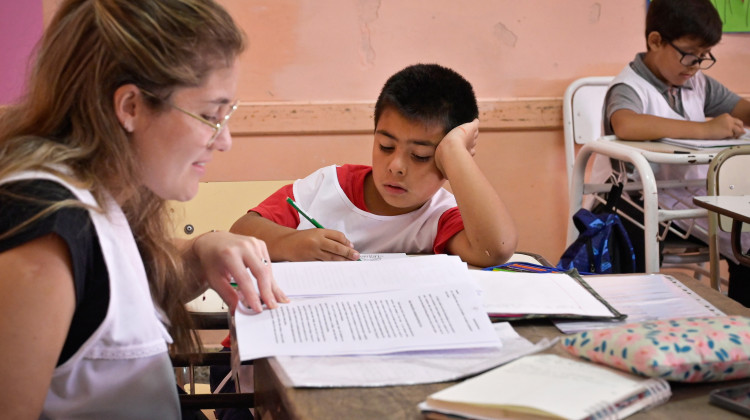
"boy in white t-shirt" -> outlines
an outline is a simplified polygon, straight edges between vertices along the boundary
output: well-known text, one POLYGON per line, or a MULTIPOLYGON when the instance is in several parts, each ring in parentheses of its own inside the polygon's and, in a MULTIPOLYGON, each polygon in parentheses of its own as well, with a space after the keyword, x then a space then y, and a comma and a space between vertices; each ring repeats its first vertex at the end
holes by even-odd
POLYGON ((333 260, 358 260, 360 253, 446 253, 460 256, 464 261, 477 266, 490 266, 505 262, 515 252, 518 236, 511 216, 495 190, 480 170, 473 157, 478 138, 478 108, 471 84, 453 70, 434 64, 418 64, 406 68, 393 75, 384 85, 375 106, 375 136, 373 144, 372 166, 358 165, 328 166, 279 190, 238 220, 232 228, 232 232, 252 235, 265 241, 271 258, 278 261, 333 260), (285 201, 288 196, 326 228, 317 229, 285 201), (446 180, 450 181, 453 194, 442 188, 446 180))
MULTIPOLYGON (((750 102, 741 98, 701 71, 710 68, 717 61, 710 50, 720 41, 722 34, 722 20, 710 0, 652 0, 646 16, 646 31, 647 51, 639 54, 613 81, 605 99, 604 118, 604 132, 608 135, 615 134, 620 139, 636 141, 653 140, 665 137, 714 140, 738 137, 746 132, 744 126, 750 125, 750 102)), ((721 253, 730 259, 730 282, 729 295, 747 306, 750 302, 750 281, 747 270, 732 261, 731 247, 727 236, 721 240, 721 253), (746 277, 741 281, 731 281, 740 277, 746 277)), ((706 179, 707 165, 682 165, 652 164, 656 180, 677 179, 706 179)), ((660 208, 675 209, 693 208, 692 196, 707 194, 705 188, 678 188, 658 194, 660 208)), ((707 242, 707 220, 698 218, 694 223, 703 228, 690 230, 696 238, 707 242)), ((642 249, 642 234, 630 234, 636 249, 642 249)), ((688 231, 693 220, 675 220, 676 225, 688 231)))

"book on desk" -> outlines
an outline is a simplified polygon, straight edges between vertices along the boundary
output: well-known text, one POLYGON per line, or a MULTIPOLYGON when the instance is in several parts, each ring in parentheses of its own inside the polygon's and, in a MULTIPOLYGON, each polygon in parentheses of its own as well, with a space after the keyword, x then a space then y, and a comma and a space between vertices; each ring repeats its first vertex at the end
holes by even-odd
POLYGON ((643 409, 666 402, 671 395, 669 384, 661 379, 640 377, 597 365, 549 354, 527 356, 432 394, 419 407, 427 418, 435 417, 497 419, 511 418, 524 419, 554 418, 577 419, 624 418, 643 409))

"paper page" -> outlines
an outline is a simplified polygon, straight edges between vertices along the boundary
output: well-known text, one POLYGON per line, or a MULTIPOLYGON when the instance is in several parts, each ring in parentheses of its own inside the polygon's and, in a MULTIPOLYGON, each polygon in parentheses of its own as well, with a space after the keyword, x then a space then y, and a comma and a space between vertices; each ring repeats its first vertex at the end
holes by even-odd
POLYGON ((474 288, 469 284, 454 283, 417 289, 408 289, 379 293, 343 295, 298 300, 261 313, 249 313, 245 307, 234 314, 241 360, 250 360, 268 356, 295 355, 380 354, 406 351, 497 346, 501 344, 493 330, 474 288))
POLYGON ((659 274, 643 275, 606 276, 586 276, 584 280, 617 310, 628 315, 626 319, 619 321, 572 321, 554 320, 555 325, 562 333, 570 333, 599 328, 608 328, 629 323, 668 318, 720 316, 724 313, 694 292, 672 277, 659 274))
POLYGON ((439 255, 385 259, 377 261, 303 262, 287 262, 271 264, 276 282, 288 297, 315 296, 377 292, 451 282, 469 282, 468 266, 456 256, 439 255))
POLYGON ((471 270, 470 273, 478 283, 485 308, 489 314, 569 314, 595 316, 613 316, 612 312, 599 300, 574 279, 565 273, 533 273, 471 270))
POLYGON ((308 357, 282 356, 276 358, 293 387, 374 387, 422 384, 457 380, 480 373, 520 357, 546 349, 556 342, 545 339, 535 344, 522 337, 506 322, 493 323, 493 328, 502 343, 502 347, 417 352, 388 355, 308 357))
POLYGON ((524 357, 471 379, 437 392, 429 397, 427 403, 432 404, 433 400, 499 407, 507 406, 525 407, 551 413, 564 418, 581 419, 588 417, 603 402, 614 403, 643 389, 647 379, 612 370, 592 363, 575 360, 549 354, 524 357))

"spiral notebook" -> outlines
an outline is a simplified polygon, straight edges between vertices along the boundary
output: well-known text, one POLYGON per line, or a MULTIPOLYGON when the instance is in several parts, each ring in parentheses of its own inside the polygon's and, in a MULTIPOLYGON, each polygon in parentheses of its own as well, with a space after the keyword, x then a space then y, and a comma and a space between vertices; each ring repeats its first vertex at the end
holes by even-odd
POLYGON ((426 418, 519 419, 543 419, 554 418, 579 419, 624 418, 644 409, 664 403, 671 397, 671 391, 667 381, 657 378, 645 378, 614 370, 604 366, 550 354, 527 356, 432 394, 419 407, 426 418))
POLYGON ((629 323, 671 318, 722 316, 726 314, 675 278, 671 276, 660 274, 634 274, 632 275, 608 275, 586 276, 587 283, 593 288, 616 309, 628 315, 627 319, 618 321, 602 322, 586 320, 582 321, 557 319, 553 320, 554 324, 561 332, 568 334, 591 329, 608 328, 629 323))

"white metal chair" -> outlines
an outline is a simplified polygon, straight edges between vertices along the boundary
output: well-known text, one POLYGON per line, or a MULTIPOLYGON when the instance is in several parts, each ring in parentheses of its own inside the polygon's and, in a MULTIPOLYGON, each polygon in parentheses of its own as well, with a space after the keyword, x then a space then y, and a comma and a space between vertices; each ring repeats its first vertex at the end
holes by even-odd
MULTIPOLYGON (((726 195, 737 196, 750 194, 750 178, 747 173, 750 166, 750 146, 739 146, 726 149, 718 153, 710 165, 707 178, 707 195, 726 195)), ((730 232, 732 227, 732 219, 725 216, 719 216, 714 212, 709 212, 709 244, 711 261, 710 266, 710 272, 711 286, 720 291, 721 283, 719 261, 721 257, 720 252, 720 246, 719 231, 730 232)), ((742 232, 750 231, 750 226, 744 224, 742 232)))
MULTIPOLYGON (((645 271, 651 273, 660 271, 660 255, 658 241, 666 235, 666 231, 660 234, 659 223, 676 232, 670 225, 670 220, 706 217, 708 213, 704 209, 668 210, 659 208, 657 198, 660 189, 702 185, 703 180, 676 180, 656 182, 650 163, 691 164, 708 164, 716 152, 680 150, 685 153, 674 153, 679 147, 671 146, 658 142, 631 142, 618 140, 613 136, 602 136, 602 118, 605 95, 613 76, 581 78, 575 81, 566 89, 563 100, 563 114, 566 162, 569 190, 569 223, 567 243, 573 243, 578 233, 571 219, 582 206, 584 195, 593 194, 596 199, 603 201, 598 195, 610 191, 611 184, 604 182, 584 182, 588 160, 594 153, 632 164, 641 177, 637 183, 623 173, 619 173, 619 181, 624 183, 624 191, 643 191, 644 206, 630 203, 644 212, 644 220, 642 224, 625 215, 621 215, 644 229, 645 271), (582 144, 580 151, 575 153, 576 144, 582 144)), ((689 268, 701 274, 708 275, 708 271, 694 264, 708 261, 708 251, 698 251, 681 243, 668 246, 681 252, 664 252, 664 265, 679 266, 690 264, 689 268)))
POLYGON ((604 101, 608 86, 613 81, 613 76, 595 76, 578 79, 568 86, 564 94, 563 105, 563 117, 565 145, 565 151, 568 185, 570 189, 575 159, 575 144, 585 144, 602 136, 602 123, 601 118, 604 101))

